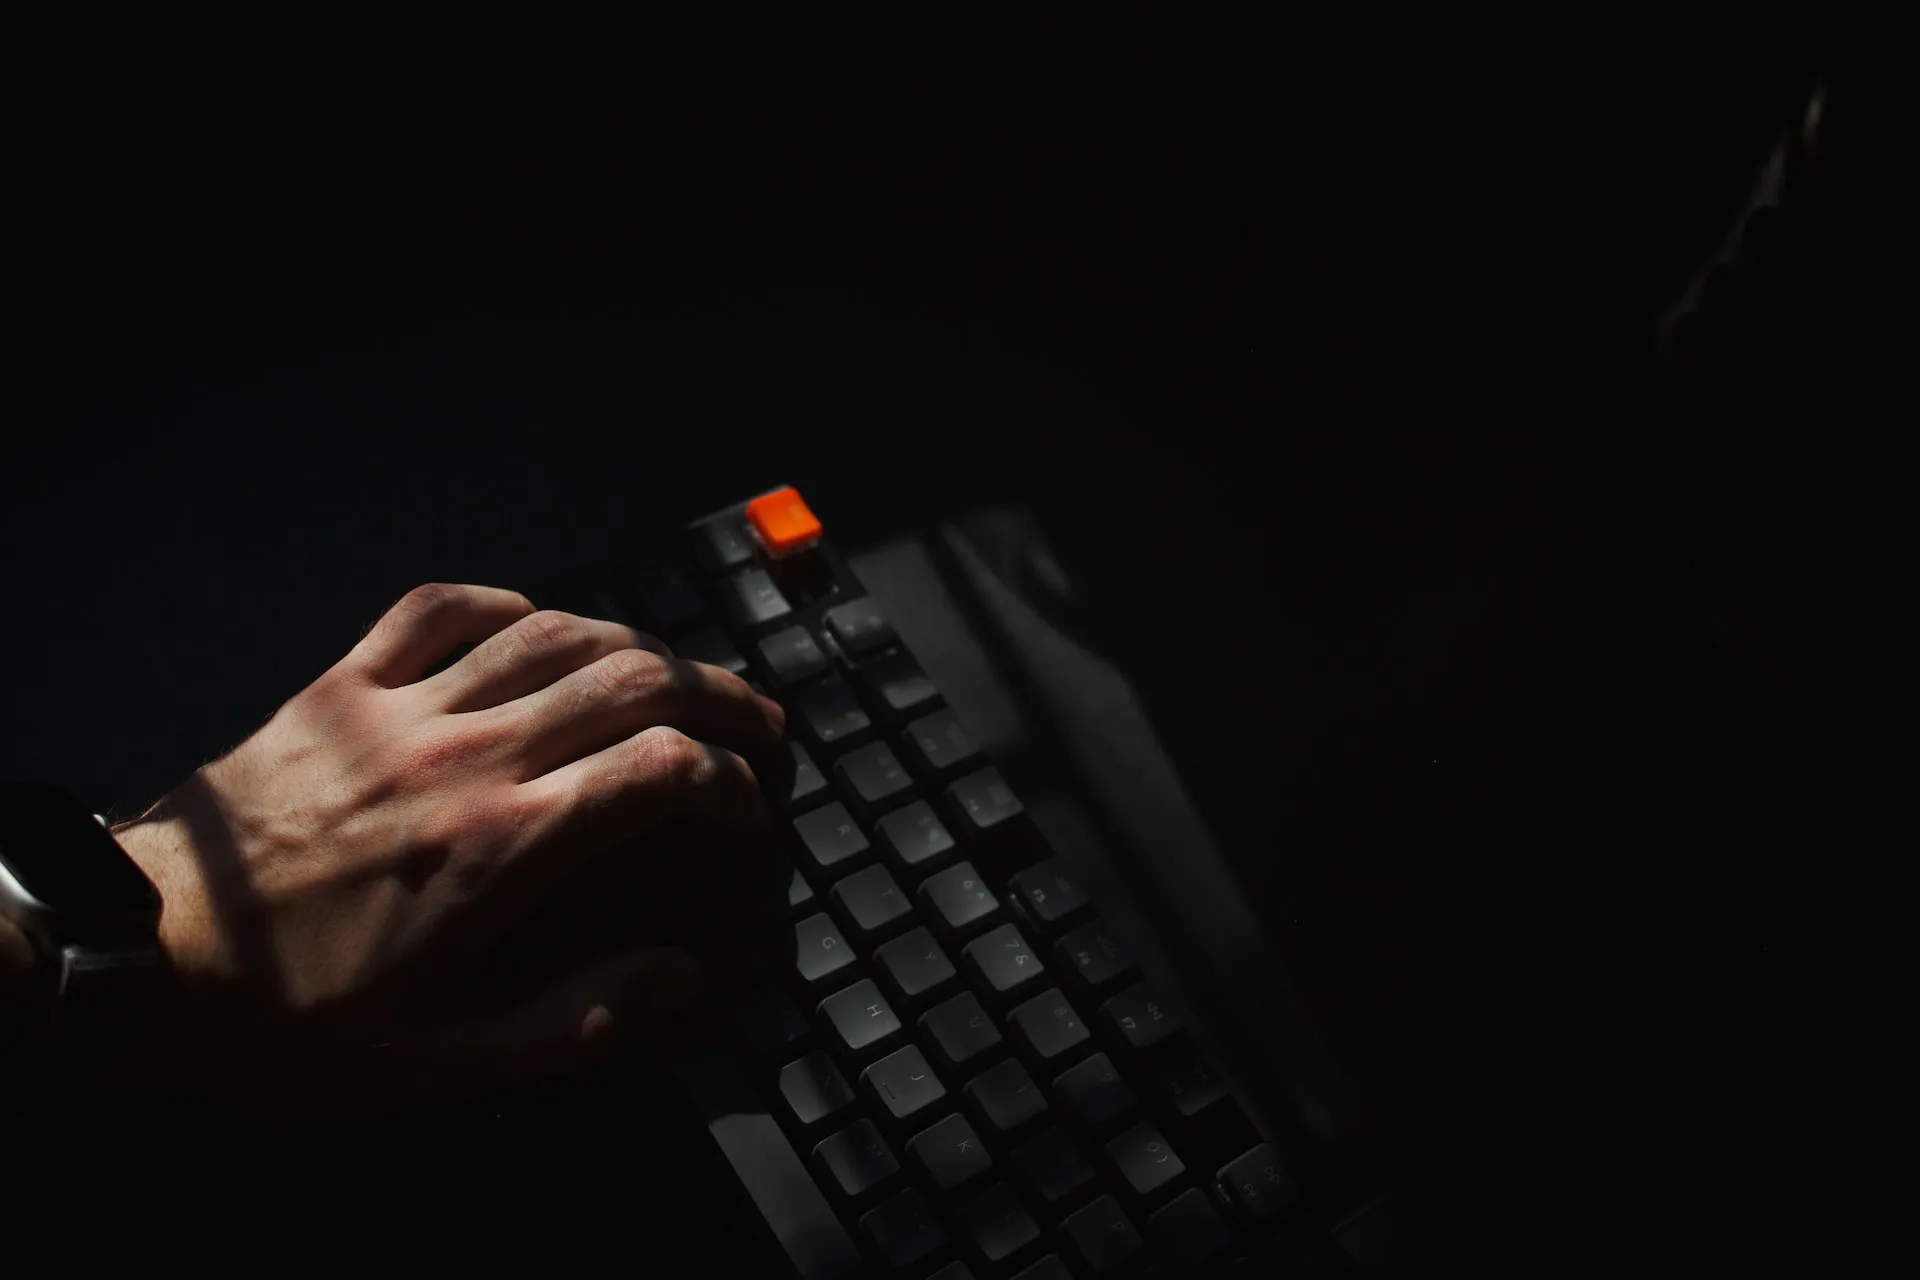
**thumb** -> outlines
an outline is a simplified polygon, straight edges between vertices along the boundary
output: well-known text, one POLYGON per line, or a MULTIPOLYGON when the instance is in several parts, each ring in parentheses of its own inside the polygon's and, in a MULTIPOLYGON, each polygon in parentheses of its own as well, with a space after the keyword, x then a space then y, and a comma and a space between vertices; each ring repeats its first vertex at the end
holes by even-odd
POLYGON ((577 969, 518 1006, 418 1029, 372 1053, 371 1095, 381 1105, 440 1104, 510 1088, 589 1067, 701 1000, 707 988, 705 969, 694 955, 676 947, 613 955, 577 969))

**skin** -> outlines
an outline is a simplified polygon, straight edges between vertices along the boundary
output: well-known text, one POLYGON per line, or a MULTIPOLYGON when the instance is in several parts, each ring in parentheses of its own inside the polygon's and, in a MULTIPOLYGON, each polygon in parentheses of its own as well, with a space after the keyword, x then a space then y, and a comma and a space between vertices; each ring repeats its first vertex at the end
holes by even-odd
POLYGON ((442 1021, 429 1013, 486 950, 591 859, 679 818, 751 835, 769 821, 752 772, 737 753, 774 744, 785 729, 781 709, 720 668, 674 659, 661 643, 618 625, 535 608, 518 592, 435 583, 409 592, 351 651, 230 754, 204 767, 115 836, 158 888, 164 903, 159 936, 179 1012, 178 1055, 141 1068, 291 1110, 363 1109, 465 1096, 588 1065, 696 1002, 708 984, 699 962, 683 949, 653 948, 613 954, 578 969, 516 1007, 442 1021), (474 648, 446 670, 433 670, 463 643, 474 648))

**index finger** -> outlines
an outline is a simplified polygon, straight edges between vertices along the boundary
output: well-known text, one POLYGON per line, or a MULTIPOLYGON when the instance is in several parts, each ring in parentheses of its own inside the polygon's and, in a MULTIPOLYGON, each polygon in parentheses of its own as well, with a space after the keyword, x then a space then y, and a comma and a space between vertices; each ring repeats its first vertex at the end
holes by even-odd
POLYGON ((535 611, 531 601, 522 593, 493 587, 464 584, 429 583, 415 588, 388 610, 341 662, 355 668, 379 684, 391 689, 417 681, 461 644, 477 644, 535 611))

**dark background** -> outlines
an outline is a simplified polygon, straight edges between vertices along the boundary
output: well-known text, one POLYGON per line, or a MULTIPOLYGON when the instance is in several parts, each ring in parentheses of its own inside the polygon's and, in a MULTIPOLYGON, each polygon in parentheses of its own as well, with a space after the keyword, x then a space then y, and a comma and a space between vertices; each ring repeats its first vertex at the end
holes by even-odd
MULTIPOLYGON (((1 550, 10 596, 1 774, 43 776, 127 815, 241 737, 346 648, 394 597, 427 578, 531 585, 565 563, 647 547, 685 518, 782 479, 798 482, 849 547, 999 501, 1031 504, 1051 533, 1228 845, 1282 826, 1324 854, 1304 869, 1249 873, 1259 891, 1328 905, 1299 931, 1302 963, 1372 1084, 1402 1103, 1413 1170, 1464 1258, 1543 1259, 1542 1249, 1767 1252, 1755 1220, 1818 1200, 1775 1170, 1818 1161, 1800 1046, 1833 1033, 1822 883, 1780 821, 1736 677, 1662 585, 1675 477, 1698 481, 1697 455, 1648 455, 1636 434, 1661 388, 1647 340, 1655 306, 1728 226, 1750 171, 1804 89, 1810 50, 1646 51, 1629 59, 1328 70, 1310 48, 1275 59, 1246 39, 1121 19, 995 77, 919 76, 863 108, 775 102, 746 74, 647 101, 618 92, 561 111, 471 90, 398 111, 299 95, 163 94, 12 114, 6 136, 12 326, 1 550), (1667 1213, 1707 1224, 1679 1245, 1650 1242, 1667 1213), (1423 1020, 1455 979, 1447 1036, 1423 1020)), ((1795 531, 1837 535, 1805 478, 1860 473, 1859 456, 1782 415, 1745 430, 1737 501, 1691 489, 1725 549, 1777 538, 1782 491, 1795 531)), ((1826 581, 1817 563, 1767 600, 1826 581)))

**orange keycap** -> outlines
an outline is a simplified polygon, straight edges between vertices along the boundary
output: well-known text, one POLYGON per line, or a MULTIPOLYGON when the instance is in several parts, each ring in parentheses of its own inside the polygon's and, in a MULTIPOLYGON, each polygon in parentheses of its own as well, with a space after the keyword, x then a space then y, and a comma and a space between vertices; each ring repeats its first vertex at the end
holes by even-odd
POLYGON ((763 545, 772 556, 781 557, 810 549, 819 541, 823 527, 794 488, 786 487, 750 500, 746 509, 748 519, 763 545))

